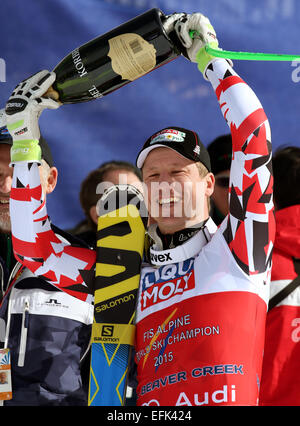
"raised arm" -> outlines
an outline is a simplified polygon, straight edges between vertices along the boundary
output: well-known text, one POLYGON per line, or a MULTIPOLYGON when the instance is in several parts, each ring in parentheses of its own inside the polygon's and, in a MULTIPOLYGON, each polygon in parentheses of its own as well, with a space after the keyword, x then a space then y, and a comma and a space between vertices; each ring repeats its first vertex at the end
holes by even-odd
POLYGON ((268 120, 262 107, 257 97, 250 87, 244 82, 232 68, 230 61, 209 56, 205 50, 204 44, 208 43, 217 49, 218 43, 215 32, 208 19, 200 14, 193 14, 187 19, 177 23, 177 31, 186 47, 189 59, 196 62, 205 79, 210 81, 216 94, 223 115, 231 131, 233 146, 233 153, 231 169, 229 194, 230 200, 230 212, 222 227, 224 236, 235 259, 245 273, 254 277, 259 274, 270 271, 272 250, 275 233, 272 192, 273 184, 271 157, 271 134, 268 120), (195 40, 191 39, 191 30, 195 30, 195 40))
POLYGON ((230 65, 224 60, 216 60, 206 69, 206 74, 214 89, 218 99, 222 113, 227 122, 232 134, 233 153, 230 176, 229 203, 229 215, 224 233, 225 238, 233 255, 241 268, 248 274, 253 275, 264 272, 271 267, 271 259, 275 230, 273 208, 273 182, 271 156, 271 134, 268 120, 260 103, 253 91, 234 71, 230 65))
POLYGON ((53 232, 46 208, 46 197, 41 184, 40 174, 41 154, 39 139, 38 117, 44 108, 58 108, 56 102, 41 97, 56 77, 44 70, 23 82, 17 87, 8 102, 6 108, 8 128, 13 138, 13 146, 11 152, 11 162, 14 168, 10 204, 10 211, 13 247, 17 259, 37 276, 41 276, 56 287, 81 300, 87 300, 93 292, 91 287, 96 255, 92 250, 74 246, 53 232))

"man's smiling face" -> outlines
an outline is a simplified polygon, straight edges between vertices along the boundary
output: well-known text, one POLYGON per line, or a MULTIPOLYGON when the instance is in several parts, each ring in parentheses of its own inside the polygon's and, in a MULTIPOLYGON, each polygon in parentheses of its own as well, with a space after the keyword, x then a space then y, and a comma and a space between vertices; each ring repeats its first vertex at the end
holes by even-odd
POLYGON ((169 148, 159 147, 149 153, 143 165, 143 180, 147 186, 148 200, 148 206, 151 217, 156 221, 162 233, 173 233, 177 231, 196 224, 208 218, 207 198, 211 195, 214 185, 214 180, 213 176, 210 172, 204 177, 200 177, 199 170, 196 163, 186 158, 169 148))

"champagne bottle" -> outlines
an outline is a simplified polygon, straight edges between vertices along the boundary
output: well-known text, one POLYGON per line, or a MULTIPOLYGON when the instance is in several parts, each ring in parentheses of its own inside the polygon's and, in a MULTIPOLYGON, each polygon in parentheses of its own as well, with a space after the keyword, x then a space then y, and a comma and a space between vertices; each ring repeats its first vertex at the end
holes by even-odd
POLYGON ((75 49, 69 54, 55 67, 56 79, 52 87, 48 90, 46 95, 54 98, 64 104, 83 102, 102 97, 164 64, 174 59, 180 55, 180 44, 176 38, 175 31, 168 35, 163 25, 166 17, 161 10, 154 8, 75 49))

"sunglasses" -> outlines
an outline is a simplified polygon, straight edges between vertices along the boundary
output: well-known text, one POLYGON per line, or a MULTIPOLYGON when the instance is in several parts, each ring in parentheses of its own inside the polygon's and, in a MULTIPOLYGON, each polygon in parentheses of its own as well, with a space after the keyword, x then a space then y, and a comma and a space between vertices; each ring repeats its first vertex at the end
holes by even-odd
POLYGON ((217 183, 215 184, 219 186, 220 187, 225 187, 223 188, 227 187, 228 189, 229 185, 229 176, 219 176, 221 177, 216 177, 215 182, 217 183))

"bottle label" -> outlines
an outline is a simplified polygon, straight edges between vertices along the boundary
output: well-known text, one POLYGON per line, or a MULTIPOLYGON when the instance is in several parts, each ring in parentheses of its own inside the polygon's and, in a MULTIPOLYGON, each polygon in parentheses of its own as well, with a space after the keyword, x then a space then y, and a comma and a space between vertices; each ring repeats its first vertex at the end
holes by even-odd
POLYGON ((114 72, 121 75, 122 79, 133 81, 150 71, 156 66, 156 50, 152 44, 143 39, 140 35, 133 33, 127 33, 115 37, 109 40, 109 45, 110 49, 108 55, 111 59, 114 72))

